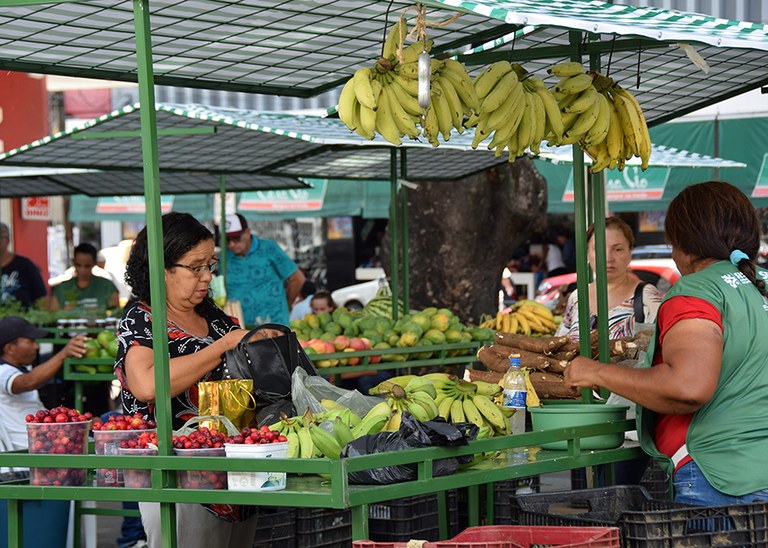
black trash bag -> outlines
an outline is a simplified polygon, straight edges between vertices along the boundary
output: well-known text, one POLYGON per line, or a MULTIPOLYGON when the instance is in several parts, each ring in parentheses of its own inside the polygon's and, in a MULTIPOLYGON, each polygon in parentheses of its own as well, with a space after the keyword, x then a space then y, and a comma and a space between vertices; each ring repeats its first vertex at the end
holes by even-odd
MULTIPOLYGON (((422 423, 406 412, 402 415, 402 422, 399 430, 395 432, 382 432, 377 434, 363 436, 350 442, 342 450, 341 457, 349 457, 435 446, 463 446, 477 437, 478 428, 473 424, 451 425, 441 419, 422 423)), ((349 484, 375 484, 384 485, 414 480, 418 478, 417 464, 391 466, 349 473, 349 484)), ((465 457, 453 458, 434 460, 432 473, 435 477, 454 474, 458 470, 460 463, 466 462, 465 457)), ((470 462, 472 456, 468 455, 470 462)))
POLYGON ((281 413, 285 413, 286 417, 292 417, 296 416, 296 410, 291 400, 289 399, 283 399, 270 404, 258 411, 254 419, 257 428, 266 425, 270 426, 276 423, 280 420, 281 413))

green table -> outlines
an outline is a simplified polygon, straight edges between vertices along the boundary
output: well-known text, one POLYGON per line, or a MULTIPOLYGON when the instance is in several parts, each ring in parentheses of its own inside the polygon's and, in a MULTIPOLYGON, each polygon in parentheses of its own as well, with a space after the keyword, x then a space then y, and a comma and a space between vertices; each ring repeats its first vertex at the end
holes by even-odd
POLYGON ((473 441, 468 446, 447 448, 427 448, 340 459, 245 459, 202 457, 192 459, 169 456, 136 457, 132 456, 60 455, 32 455, 25 452, 0 453, 0 466, 23 466, 101 468, 114 467, 152 469, 152 488, 140 489, 93 487, 53 487, 32 486, 28 483, 0 484, 0 497, 8 499, 9 548, 23 547, 21 535, 21 500, 84 500, 251 504, 274 506, 351 509, 353 539, 363 539, 368 537, 368 505, 404 497, 441 492, 441 536, 448 537, 444 491, 464 487, 469 487, 469 525, 478 525, 480 512, 479 486, 493 482, 628 460, 638 457, 643 453, 636 443, 628 442, 620 448, 597 451, 581 451, 581 438, 593 435, 622 432, 636 428, 633 420, 622 420, 605 424, 574 427, 473 441), (215 469, 231 471, 289 472, 287 489, 275 492, 248 492, 180 489, 161 485, 175 485, 174 470, 196 470, 215 469), (411 463, 416 465, 419 477, 412 481, 390 485, 350 485, 347 478, 350 472, 411 463), (500 450, 499 457, 449 476, 432 477, 432 463, 437 459, 500 450), (555 440, 568 440, 568 451, 538 451, 525 463, 513 462, 506 454, 511 447, 533 446, 555 440), (328 481, 314 474, 330 475, 328 481))

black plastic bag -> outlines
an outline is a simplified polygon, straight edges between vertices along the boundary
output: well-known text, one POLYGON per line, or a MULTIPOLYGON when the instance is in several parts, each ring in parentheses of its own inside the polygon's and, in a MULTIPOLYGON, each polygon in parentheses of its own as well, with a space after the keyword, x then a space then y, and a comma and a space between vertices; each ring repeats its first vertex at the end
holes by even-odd
MULTIPOLYGON (((447 446, 463 446, 477 437, 478 428, 470 423, 455 425, 439 420, 420 422, 407 413, 403 413, 402 422, 399 430, 395 432, 383 432, 358 438, 346 445, 342 450, 342 458, 426 447, 447 446)), ((391 466, 349 473, 349 484, 375 484, 384 485, 414 480, 418 478, 417 464, 391 466)), ((465 457, 441 459, 434 461, 432 474, 436 477, 454 474, 459 468, 459 464, 472 459, 472 454, 465 457)))
POLYGON ((260 410, 255 416, 254 421, 257 427, 265 425, 271 426, 279 421, 281 413, 285 413, 286 417, 292 417, 296 416, 296 410, 291 400, 289 399, 283 399, 268 405, 260 410))

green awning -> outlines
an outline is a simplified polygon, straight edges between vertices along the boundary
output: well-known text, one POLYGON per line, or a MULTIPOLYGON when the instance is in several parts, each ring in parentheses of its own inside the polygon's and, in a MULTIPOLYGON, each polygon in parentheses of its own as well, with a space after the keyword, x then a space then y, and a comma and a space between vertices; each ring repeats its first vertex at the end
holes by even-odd
MULTIPOLYGON (((69 220, 73 222, 96 222, 113 220, 126 221, 145 222, 145 204, 143 196, 128 196, 90 197, 82 195, 75 195, 70 198, 69 220)), ((179 211, 191 214, 200 221, 213 221, 213 194, 184 194, 180 195, 161 195, 161 209, 163 214, 171 211, 179 211)))

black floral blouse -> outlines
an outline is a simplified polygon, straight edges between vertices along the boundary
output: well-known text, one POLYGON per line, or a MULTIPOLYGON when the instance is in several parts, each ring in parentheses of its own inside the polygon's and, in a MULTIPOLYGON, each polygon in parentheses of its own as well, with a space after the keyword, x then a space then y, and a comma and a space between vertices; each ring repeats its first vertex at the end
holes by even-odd
MULTIPOLYGON (((154 419, 154 403, 142 402, 132 394, 128 385, 125 370, 125 357, 130 346, 139 345, 153 349, 152 324, 152 314, 149 307, 138 302, 132 302, 126 309, 118 327, 118 336, 119 346, 115 366, 115 374, 122 387, 121 396, 124 412, 128 414, 140 413, 147 418, 154 419)), ((213 308, 205 317, 209 327, 208 337, 201 338, 187 332, 169 320, 167 323, 169 355, 174 358, 191 354, 199 351, 238 327, 236 321, 217 308, 213 308)), ((178 429, 190 418, 198 415, 198 390, 196 384, 171 399, 171 409, 174 429, 178 429)), ((200 381, 218 380, 222 378, 223 360, 220 365, 202 377, 200 381)))

